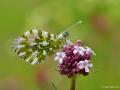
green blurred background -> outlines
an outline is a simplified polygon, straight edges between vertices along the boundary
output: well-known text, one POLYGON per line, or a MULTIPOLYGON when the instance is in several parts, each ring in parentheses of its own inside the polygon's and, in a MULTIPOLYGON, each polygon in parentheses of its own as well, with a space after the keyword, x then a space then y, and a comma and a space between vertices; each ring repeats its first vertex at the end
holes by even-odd
POLYGON ((26 63, 22 60, 12 51, 11 46, 13 40, 17 37, 23 34, 24 32, 33 28, 44 30, 58 34, 76 22, 82 19, 83 23, 75 28, 70 32, 71 34, 70 36, 74 42, 77 39, 81 39, 85 45, 92 47, 97 54, 92 60, 94 67, 91 71, 90 75, 86 77, 82 76, 77 76, 76 86, 76 90, 114 90, 120 90, 120 24, 120 0, 0 0, 0 90, 54 90, 51 83, 54 83, 59 90, 69 90, 70 81, 67 77, 59 75, 59 73, 55 71, 56 67, 56 62, 54 62, 52 56, 49 60, 38 65, 32 66, 26 63))

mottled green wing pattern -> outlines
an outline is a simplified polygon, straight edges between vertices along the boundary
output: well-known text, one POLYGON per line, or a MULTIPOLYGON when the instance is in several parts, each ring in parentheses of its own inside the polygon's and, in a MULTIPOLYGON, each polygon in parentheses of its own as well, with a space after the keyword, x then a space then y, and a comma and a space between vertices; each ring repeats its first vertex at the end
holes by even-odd
POLYGON ((61 47, 62 43, 62 39, 58 38, 58 36, 54 34, 49 33, 45 31, 42 31, 35 29, 28 31, 24 33, 25 34, 21 36, 14 40, 12 47, 12 48, 19 56, 20 57, 24 59, 27 63, 34 64, 41 62, 43 59, 44 61, 46 57, 51 55, 54 54, 55 51, 61 47))

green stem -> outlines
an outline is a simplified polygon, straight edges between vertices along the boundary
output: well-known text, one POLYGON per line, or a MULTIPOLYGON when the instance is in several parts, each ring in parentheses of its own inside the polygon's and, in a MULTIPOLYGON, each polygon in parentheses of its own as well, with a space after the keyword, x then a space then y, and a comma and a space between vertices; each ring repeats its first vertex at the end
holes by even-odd
POLYGON ((53 82, 52 85, 54 89, 55 90, 57 90, 57 88, 55 84, 53 82))
POLYGON ((75 84, 76 76, 74 76, 71 81, 71 85, 70 90, 75 90, 75 84))

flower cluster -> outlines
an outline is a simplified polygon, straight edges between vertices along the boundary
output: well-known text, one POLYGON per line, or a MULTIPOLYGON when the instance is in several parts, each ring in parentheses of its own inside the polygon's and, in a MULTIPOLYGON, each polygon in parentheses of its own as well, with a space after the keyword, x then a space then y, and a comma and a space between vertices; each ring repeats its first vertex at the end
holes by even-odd
POLYGON ((13 43, 12 48, 17 54, 27 62, 31 64, 35 64, 36 63, 41 62, 41 60, 44 60, 47 56, 52 55, 55 51, 56 50, 60 48, 62 43, 62 39, 58 38, 58 36, 54 34, 49 33, 45 31, 42 31, 35 29, 28 31, 24 33, 25 34, 21 36, 16 39, 15 40, 13 43))
POLYGON ((63 75, 67 75, 68 77, 72 77, 77 74, 89 75, 87 74, 89 74, 89 70, 93 65, 90 60, 93 54, 94 55, 95 55, 94 51, 89 48, 90 47, 85 47, 81 46, 81 43, 79 39, 77 42, 77 44, 73 45, 75 44, 72 44, 64 45, 62 50, 56 53, 56 55, 55 60, 58 61, 58 67, 59 65, 58 71, 63 75))

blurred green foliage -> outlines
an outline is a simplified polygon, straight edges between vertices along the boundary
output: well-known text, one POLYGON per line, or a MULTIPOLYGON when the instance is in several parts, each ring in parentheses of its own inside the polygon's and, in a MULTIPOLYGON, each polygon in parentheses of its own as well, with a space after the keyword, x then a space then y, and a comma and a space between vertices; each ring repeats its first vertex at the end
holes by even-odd
POLYGON ((115 86, 120 88, 120 81, 119 83, 120 77, 120 47, 119 49, 120 43, 120 11, 119 13, 120 5, 120 0, 0 0, 0 90, 43 90, 44 85, 41 86, 41 82, 46 84, 46 90, 52 90, 52 83, 53 81, 58 88, 58 90, 68 90, 70 84, 70 80, 63 76, 59 75, 59 73, 55 71, 56 67, 56 63, 53 60, 52 56, 49 60, 38 65, 32 66, 24 62, 12 51, 11 46, 13 39, 20 35, 22 35, 24 32, 33 28, 37 28, 43 30, 44 30, 58 34, 71 25, 80 20, 84 22, 69 33, 71 33, 70 37, 74 41, 77 39, 81 39, 85 45, 87 45, 93 48, 97 55, 93 59, 94 68, 92 70, 89 76, 86 77, 80 76, 77 77, 76 90, 100 90, 106 86, 114 86, 111 90, 115 90, 115 86), (42 76, 41 75, 41 70, 46 71, 47 75, 42 72, 42 76), (44 76, 43 81, 40 79, 44 76))

